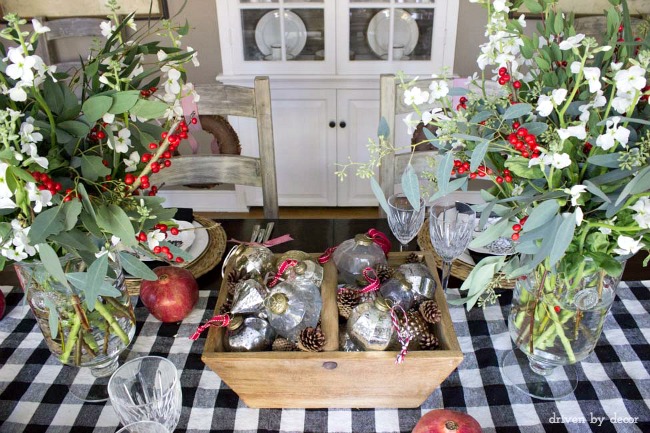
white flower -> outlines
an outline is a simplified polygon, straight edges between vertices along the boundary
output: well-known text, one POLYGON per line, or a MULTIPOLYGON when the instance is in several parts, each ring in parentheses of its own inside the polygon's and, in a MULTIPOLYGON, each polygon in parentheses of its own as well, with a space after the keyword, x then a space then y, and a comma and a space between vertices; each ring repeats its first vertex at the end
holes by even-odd
POLYGON ((6 67, 6 74, 10 76, 13 79, 22 81, 31 85, 34 79, 34 74, 32 70, 36 63, 34 56, 24 56, 21 48, 9 48, 8 58, 12 63, 6 67))
POLYGON ((404 103, 407 105, 419 105, 423 104, 429 100, 429 94, 427 91, 423 91, 418 87, 412 87, 414 88, 407 89, 404 93, 404 103))
POLYGON ((606 121, 607 129, 605 134, 597 136, 596 145, 600 147, 604 150, 610 150, 617 142, 626 147, 629 138, 630 132, 627 128, 618 125, 620 117, 616 116, 606 121))
POLYGON ((595 67, 585 67, 583 73, 584 71, 584 76, 587 81, 589 85, 589 89, 590 93, 594 93, 601 89, 600 74, 600 69, 595 67))
POLYGON ((100 27, 102 36, 108 39, 111 35, 116 29, 116 26, 110 21, 106 21, 101 23, 100 22, 100 27))
POLYGON ((152 250, 157 246, 159 246, 159 242, 163 241, 166 237, 165 233, 163 233, 158 229, 152 231, 147 234, 147 241, 148 247, 151 251, 152 250))
POLYGON ((574 74, 578 74, 580 71, 582 67, 582 66, 581 62, 575 61, 571 63, 570 67, 570 71, 574 74))
POLYGON ((195 51, 192 47, 188 46, 187 47, 187 51, 190 52, 194 51, 191 58, 192 62, 195 67, 199 67, 200 65, 200 63, 198 59, 198 52, 195 51))
POLYGON ((617 89, 623 92, 631 92, 635 90, 641 90, 646 86, 645 70, 639 66, 635 65, 626 70, 619 70, 615 75, 614 79, 616 83, 617 89))
POLYGON ((612 106, 617 112, 624 115, 633 104, 634 95, 630 92, 625 92, 618 90, 616 97, 612 101, 612 106))
POLYGON ((536 109, 540 116, 545 117, 549 116, 553 109, 553 103, 550 96, 544 95, 540 95, 538 99, 538 104, 536 109))
POLYGON ((567 89, 561 88, 560 89, 556 89, 552 91, 552 93, 551 97, 553 101, 553 102, 556 106, 560 104, 565 101, 567 93, 567 89))
POLYGON ((115 116, 114 114, 106 112, 102 117, 103 122, 108 124, 112 124, 114 122, 115 116))
POLYGON ((447 83, 442 80, 433 80, 430 85, 429 88, 431 92, 429 102, 432 102, 436 100, 440 99, 444 97, 449 93, 449 89, 447 83))
POLYGON ((635 240, 631 237, 620 235, 617 240, 618 248, 614 248, 613 252, 620 255, 632 255, 637 253, 642 247, 641 242, 642 237, 638 239, 640 240, 635 240))
POLYGON ((577 202, 581 194, 587 190, 587 187, 583 185, 575 185, 570 188, 566 188, 565 187, 564 192, 571 195, 571 202, 572 206, 577 206, 577 202))
POLYGON ((173 95, 177 95, 181 91, 181 87, 178 81, 182 75, 179 70, 171 68, 168 72, 168 78, 164 86, 166 93, 173 95))
POLYGON ((623 62, 612 62, 610 66, 611 66, 612 71, 614 71, 615 72, 620 70, 623 65, 623 62))
POLYGON ((550 164, 557 169, 562 169, 567 167, 571 165, 571 159, 569 155, 565 153, 555 153, 550 156, 551 157, 550 164))
POLYGON ((27 98, 27 94, 23 87, 30 85, 22 81, 18 81, 13 88, 9 89, 9 96, 11 100, 18 102, 24 102, 27 98))
POLYGON ((28 182, 26 188, 28 193, 28 197, 30 201, 34 202, 33 207, 34 213, 40 213, 43 207, 50 206, 52 205, 51 198, 52 200, 52 194, 48 189, 39 190, 34 182, 28 182))
POLYGON ((584 217, 584 214, 581 208, 582 207, 577 206, 575 209, 576 226, 580 226, 583 221, 584 217))
POLYGON ((9 197, 0 197, 0 209, 15 209, 16 207, 16 203, 9 197))
POLYGON ((578 47, 585 36, 584 34, 578 34, 570 37, 561 42, 560 41, 559 48, 562 50, 569 50, 578 47))
MULTIPOLYGON (((599 230, 602 233, 606 235, 607 235, 611 234, 612 230, 610 228, 604 227, 600 227, 599 230)), ((617 218, 615 215, 612 219, 603 222, 606 224, 609 225, 614 225, 617 218)))
POLYGON ((498 12, 506 12, 506 13, 510 11, 509 7, 506 4, 506 0, 494 0, 493 3, 494 10, 498 12))
POLYGON ((557 129, 556 131, 562 141, 563 141, 570 137, 575 137, 581 140, 585 139, 587 134, 584 123, 576 126, 570 126, 565 129, 557 129))
POLYGON ((0 198, 8 198, 13 197, 13 191, 9 187, 6 180, 6 172, 9 166, 7 163, 0 161, 0 198))
POLYGON ((125 164, 126 168, 125 167, 125 172, 131 172, 136 171, 137 167, 137 163, 138 164, 140 160, 140 156, 138 152, 136 151, 135 151, 130 154, 128 159, 122 159, 125 164))
POLYGON ((43 26, 41 22, 37 19, 32 19, 32 24, 34 31, 38 34, 42 34, 51 31, 50 27, 44 26, 43 26))
POLYGON ((162 61, 166 60, 168 56, 166 52, 162 50, 159 50, 157 53, 157 55, 158 61, 162 62, 162 61))
POLYGON ((646 197, 642 197, 630 208, 636 212, 633 218, 642 229, 650 229, 650 199, 646 197))
POLYGON ((131 144, 130 136, 131 134, 130 130, 126 128, 122 128, 118 133, 117 138, 113 137, 114 141, 109 138, 107 142, 108 146, 112 149, 119 153, 124 153, 128 152, 128 149, 131 144))
POLYGON ((135 21, 132 16, 127 22, 126 25, 127 26, 133 30, 135 31, 137 30, 137 26, 135 21))
POLYGON ((415 131, 416 128, 419 121, 413 119, 413 117, 415 113, 411 112, 406 116, 403 120, 407 127, 407 135, 412 136, 415 131))

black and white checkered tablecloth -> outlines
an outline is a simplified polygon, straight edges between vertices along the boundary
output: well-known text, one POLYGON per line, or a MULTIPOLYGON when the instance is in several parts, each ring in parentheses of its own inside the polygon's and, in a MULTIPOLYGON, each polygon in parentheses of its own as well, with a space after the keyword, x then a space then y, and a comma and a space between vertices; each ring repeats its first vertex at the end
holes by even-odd
MULTIPOLYGON (((420 417, 429 410, 443 407, 467 412, 477 419, 486 432, 650 432, 650 281, 625 283, 606 320, 603 333, 594 352, 577 366, 580 382, 574 395, 558 402, 534 400, 505 385, 497 363, 501 355, 512 348, 506 322, 512 292, 504 291, 498 305, 466 312, 462 307, 451 307, 451 315, 466 359, 418 409, 383 409, 261 410, 247 408, 219 377, 202 363, 200 358, 205 338, 192 342, 188 338, 199 323, 210 317, 216 303, 216 292, 202 291, 197 308, 182 324, 162 324, 152 317, 139 302, 136 307, 137 325, 136 337, 127 355, 128 359, 147 354, 165 356, 174 362, 181 373, 183 408, 177 432, 410 432, 420 417)), ((7 296, 8 308, 0 326, 0 432, 115 432, 119 422, 110 404, 80 404, 67 390, 68 383, 89 383, 89 374, 62 367, 50 353, 28 307, 24 305, 20 288, 1 287, 7 296)))

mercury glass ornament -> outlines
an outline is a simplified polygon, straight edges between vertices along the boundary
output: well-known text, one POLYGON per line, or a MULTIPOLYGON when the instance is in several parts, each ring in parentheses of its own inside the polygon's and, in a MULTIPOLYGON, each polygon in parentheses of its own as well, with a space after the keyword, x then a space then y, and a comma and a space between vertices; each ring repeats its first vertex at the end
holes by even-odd
POLYGON ((230 312, 234 314, 252 314, 260 312, 264 310, 264 300, 268 294, 268 289, 259 282, 252 279, 248 279, 238 282, 235 286, 232 304, 230 312))
POLYGON ((312 260, 301 260, 296 266, 288 267, 284 273, 284 275, 287 281, 291 281, 296 280, 305 281, 319 287, 322 285, 324 271, 322 266, 312 260))
POLYGON ((275 332, 266 320, 260 318, 254 317, 243 318, 242 316, 234 316, 231 320, 227 328, 224 344, 226 351, 235 352, 258 351, 270 350, 272 343, 275 338, 275 332))
POLYGON ((357 234, 354 239, 347 240, 340 244, 334 252, 332 258, 338 270, 339 282, 351 284, 355 284, 359 279, 363 279, 362 271, 367 267, 374 268, 377 264, 387 265, 386 257, 382 248, 378 245, 366 234, 357 234))
POLYGON ((265 307, 269 322, 278 334, 288 339, 293 342, 297 342, 300 332, 308 327, 315 327, 319 321, 322 303, 319 287, 306 282, 301 282, 299 286, 289 282, 282 282, 272 289, 265 301, 265 307))
POLYGON ((423 301, 429 299, 433 299, 437 285, 432 274, 427 266, 421 263, 406 263, 408 264, 403 264, 398 267, 398 272, 400 272, 410 284, 416 302, 423 301))
POLYGON ((263 246, 248 245, 240 244, 235 249, 228 261, 233 261, 233 269, 237 272, 245 272, 261 279, 269 272, 273 272, 275 262, 273 252, 269 249, 263 246))
POLYGON ((392 324, 389 303, 382 297, 378 297, 373 303, 363 303, 354 308, 347 322, 347 331, 351 339, 361 350, 372 351, 379 351, 396 349, 398 347, 397 334, 392 324))
POLYGON ((356 352, 361 351, 357 345, 353 342, 350 336, 345 328, 341 328, 339 331, 339 350, 346 352, 356 352))
POLYGON ((291 259, 299 261, 307 260, 311 257, 308 253, 298 250, 291 250, 280 254, 276 259, 275 266, 278 267, 285 261, 291 259))
POLYGON ((392 305, 399 305, 405 310, 409 309, 413 306, 415 299, 415 294, 412 289, 412 285, 401 272, 396 271, 390 279, 381 285, 380 290, 381 295, 392 305))

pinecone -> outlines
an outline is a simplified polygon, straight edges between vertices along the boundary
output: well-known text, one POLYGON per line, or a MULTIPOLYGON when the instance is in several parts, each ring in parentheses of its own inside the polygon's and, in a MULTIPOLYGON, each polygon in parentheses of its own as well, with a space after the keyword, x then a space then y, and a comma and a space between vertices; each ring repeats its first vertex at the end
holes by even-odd
POLYGON ((438 306, 436 302, 431 300, 427 300, 422 302, 419 307, 419 311, 426 322, 433 324, 440 322, 441 318, 441 311, 438 306))
POLYGON ((388 265, 379 264, 375 266, 375 270, 376 274, 380 281, 381 282, 383 282, 389 279, 393 276, 394 270, 393 268, 388 265))
POLYGON ((275 351, 292 351, 296 350, 296 346, 294 343, 287 339, 283 337, 278 337, 273 341, 272 346, 272 350, 275 351))
POLYGON ((223 304, 220 308, 219 310, 219 314, 224 314, 229 313, 232 307, 232 302, 233 298, 229 293, 226 297, 226 299, 223 304))
POLYGON ((229 295, 234 295, 235 285, 241 280, 245 279, 246 275, 246 270, 242 269, 238 271, 232 269, 227 276, 226 282, 226 286, 228 290, 229 295))
POLYGON ((325 337, 320 328, 318 327, 314 328, 309 326, 300 333, 299 340, 297 345, 299 349, 303 351, 314 352, 318 352, 322 351, 325 343, 325 337))
POLYGON ((437 337, 431 332, 427 331, 419 336, 418 340, 421 350, 430 350, 435 349, 439 347, 439 341, 437 337))
MULTIPOLYGON (((406 325, 406 329, 408 330, 412 340, 417 340, 419 336, 430 331, 427 323, 419 312, 415 310, 409 310, 407 314, 408 322, 406 325)), ((400 325, 404 327, 404 319, 403 316, 400 320, 400 325)))
POLYGON ((354 289, 343 287, 337 293, 337 305, 339 310, 339 314, 346 319, 349 317, 350 313, 355 306, 359 304, 360 300, 358 291, 354 289))
POLYGON ((421 263, 422 261, 422 259, 417 253, 413 252, 406 257, 405 262, 406 263, 421 263))

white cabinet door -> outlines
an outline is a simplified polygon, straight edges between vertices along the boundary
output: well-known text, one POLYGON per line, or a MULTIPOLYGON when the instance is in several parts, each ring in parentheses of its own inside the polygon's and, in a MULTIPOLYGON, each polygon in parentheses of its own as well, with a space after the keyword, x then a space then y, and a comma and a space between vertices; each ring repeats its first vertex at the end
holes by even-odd
MULTIPOLYGON (((379 118, 379 90, 337 90, 337 160, 339 164, 345 164, 350 159, 357 162, 370 160, 367 145, 370 138, 377 140, 377 133, 379 118), (345 127, 341 128, 341 122, 345 122, 345 127)), ((377 201, 370 189, 370 179, 361 179, 355 175, 354 166, 343 182, 337 181, 337 188, 338 206, 377 206, 377 201)))
MULTIPOLYGON (((279 206, 336 206, 336 179, 334 174, 336 157, 336 128, 329 128, 329 123, 336 120, 336 90, 317 90, 311 89, 295 90, 273 89, 272 94, 272 112, 279 206)), ((235 128, 239 133, 243 155, 259 156, 255 124, 253 119, 237 118, 237 124, 235 128)), ((245 187, 246 195, 246 205, 251 206, 262 206, 261 188, 245 187)))

